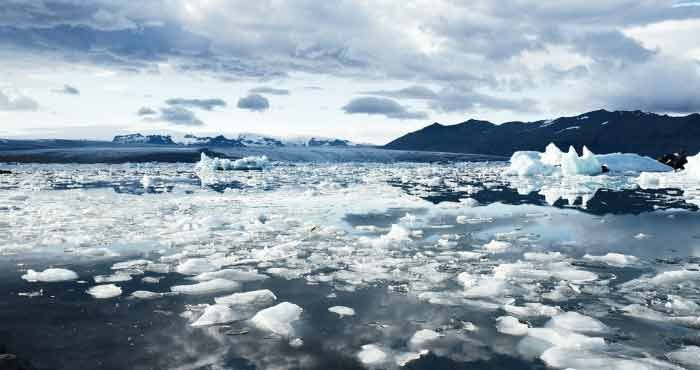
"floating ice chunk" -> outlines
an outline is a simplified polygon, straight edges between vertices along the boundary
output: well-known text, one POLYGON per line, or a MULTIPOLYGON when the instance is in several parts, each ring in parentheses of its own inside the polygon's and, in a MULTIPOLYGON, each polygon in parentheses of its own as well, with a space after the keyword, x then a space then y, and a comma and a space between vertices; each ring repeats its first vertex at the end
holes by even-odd
POLYGON ((393 224, 389 232, 375 239, 361 238, 361 241, 372 246, 376 248, 385 248, 391 246, 392 244, 404 242, 411 241, 412 234, 411 230, 401 225, 397 224, 393 224))
POLYGON ((196 327, 207 326, 228 323, 234 321, 242 319, 237 315, 228 306, 224 305, 214 304, 216 305, 211 305, 206 308, 203 313, 191 326, 196 327))
POLYGON ((608 264, 608 265, 621 267, 626 266, 637 264, 639 260, 637 257, 633 256, 616 253, 607 253, 606 255, 596 256, 587 254, 583 256, 583 258, 592 261, 600 262, 608 264))
POLYGON ((426 350, 423 350, 419 352, 405 352, 395 355, 394 358, 395 363, 399 366, 402 367, 409 363, 410 362, 415 360, 420 359, 421 356, 426 354, 430 351, 426 350))
POLYGON ((122 289, 114 284, 106 284, 102 285, 98 285, 94 286, 87 290, 87 293, 95 298, 100 299, 106 299, 118 296, 122 294, 122 289))
POLYGON ((557 307, 550 306, 535 302, 531 302, 529 303, 525 303, 524 307, 512 305, 504 305, 503 310, 511 314, 522 318, 539 317, 550 317, 555 316, 561 313, 561 309, 557 307))
POLYGON ((345 316, 354 316, 356 312, 352 308, 344 306, 335 306, 328 308, 328 311, 338 314, 342 319, 345 316))
POLYGON ((387 356, 381 347, 375 344, 366 344, 361 347, 361 351, 357 355, 358 359, 365 365, 377 365, 382 363, 386 361, 387 356))
POLYGON ((94 281, 99 284, 104 283, 123 282, 132 280, 132 276, 130 274, 122 272, 118 272, 111 275, 97 275, 93 277, 94 281))
POLYGON ((260 329, 263 330, 269 331, 278 335, 288 337, 293 333, 292 323, 296 321, 300 318, 302 312, 302 308, 292 303, 287 302, 283 302, 279 304, 259 311, 251 320, 254 325, 260 329))
POLYGON ((596 155, 596 157, 601 164, 609 168, 611 172, 666 172, 673 171, 673 168, 662 163, 652 158, 631 153, 614 153, 610 154, 596 155))
POLYGON ((153 284, 158 284, 162 278, 160 277, 154 277, 148 276, 150 277, 144 277, 140 280, 144 283, 153 284))
POLYGON ((289 258, 298 255, 298 248, 301 243, 298 241, 293 241, 270 247, 266 247, 262 249, 257 249, 252 252, 252 257, 259 261, 271 261, 289 258))
POLYGON ((488 243, 482 246, 482 249, 489 252, 490 253, 494 253, 494 254, 507 252, 512 246, 510 243, 503 241, 495 240, 493 240, 488 243))
POLYGON ((131 269, 135 269, 142 268, 153 262, 143 259, 137 259, 135 260, 131 260, 115 263, 111 268, 112 270, 131 269))
POLYGON ((66 269, 60 268, 49 268, 42 271, 37 271, 30 269, 23 275, 20 277, 23 279, 30 282, 54 282, 69 281, 78 279, 78 275, 74 271, 66 269))
POLYGON ((681 368, 668 363, 651 358, 639 358, 615 357, 594 351, 557 347, 553 347, 545 351, 539 358, 549 367, 563 369, 602 370, 682 370, 681 368))
POLYGON ((664 287, 678 284, 689 281, 697 281, 700 277, 700 271, 688 270, 682 269, 684 270, 677 270, 665 271, 652 277, 641 277, 621 284, 621 288, 624 290, 635 289, 647 289, 655 287, 664 287))
POLYGON ((544 253, 534 252, 526 252, 523 256, 525 260, 532 261, 545 262, 558 261, 566 257, 559 252, 548 252, 544 253))
POLYGON ((522 336, 527 334, 529 329, 527 325, 520 322, 517 318, 510 316, 501 316, 496 319, 497 322, 496 327, 497 331, 504 334, 516 336, 522 336))
POLYGON ((294 348, 299 348, 303 346, 304 345, 304 341, 300 338, 295 338, 291 340, 290 339, 289 345, 294 348))
POLYGON ((643 233, 639 233, 635 235, 634 238, 638 240, 645 240, 651 238, 651 235, 650 235, 643 233))
POLYGON ((219 278, 236 281, 246 282, 263 280, 268 278, 268 275, 261 274, 254 270, 230 269, 224 269, 219 271, 205 272, 200 274, 192 278, 197 281, 205 281, 214 279, 219 278))
POLYGON ((264 290, 260 290, 238 293, 234 293, 228 296, 216 297, 214 301, 218 304, 231 306, 240 305, 266 305, 274 302, 277 298, 274 293, 269 290, 265 289, 264 290))
POLYGON ((666 357, 673 362, 678 363, 690 370, 700 370, 700 347, 696 346, 686 346, 678 350, 666 354, 666 357))
POLYGON ((138 299, 153 299, 163 297, 164 294, 155 292, 141 290, 137 290, 137 291, 132 292, 131 297, 138 299))
POLYGON ((693 313, 697 313, 700 309, 700 305, 693 301, 679 296, 671 295, 667 295, 667 301, 665 307, 675 313, 689 314, 693 313))
POLYGON ((234 291, 240 289, 240 283, 224 279, 215 279, 195 284, 172 286, 170 291, 190 295, 202 295, 215 293, 229 291, 234 291))
POLYGON ((153 180, 150 176, 146 175, 144 175, 141 180, 141 184, 144 189, 147 189, 153 186, 154 185, 154 181, 153 180))
POLYGON ((409 341, 409 347, 417 349, 421 349, 425 348, 425 346, 431 342, 436 340, 443 336, 443 335, 432 330, 427 329, 423 329, 414 333, 414 334, 409 341))
POLYGON ((195 275, 203 273, 217 270, 217 267, 209 262, 207 259, 201 258, 191 258, 181 263, 176 267, 175 271, 181 274, 190 275, 195 275))
POLYGON ((600 321, 594 318, 580 314, 574 311, 570 311, 553 317, 546 323, 546 327, 561 329, 574 332, 587 333, 601 333, 608 332, 609 328, 600 321))

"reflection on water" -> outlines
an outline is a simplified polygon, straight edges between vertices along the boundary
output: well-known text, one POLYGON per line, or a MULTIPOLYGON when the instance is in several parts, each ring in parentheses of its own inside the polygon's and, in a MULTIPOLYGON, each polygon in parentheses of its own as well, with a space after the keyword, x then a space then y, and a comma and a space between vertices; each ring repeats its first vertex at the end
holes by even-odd
POLYGON ((115 166, 16 166, 13 175, 0 179, 0 295, 0 344, 38 369, 361 369, 365 368, 450 369, 669 369, 694 368, 688 357, 700 342, 700 220, 692 190, 672 188, 640 189, 633 176, 562 179, 522 179, 503 176, 500 164, 408 165, 277 165, 266 171, 223 172, 203 186, 184 164, 152 164, 115 166), (229 307, 234 316, 210 327, 191 326, 218 297, 268 288, 276 297, 275 303, 236 303, 229 307), (289 335, 256 324, 251 318, 258 312, 280 302, 291 302, 303 309, 299 320, 291 320, 289 335), (78 274, 78 281, 32 282, 21 279, 28 269, 42 271, 49 267, 70 269, 78 274), (170 293, 171 287, 215 280, 236 281, 235 287, 193 295, 170 293), (122 290, 117 297, 97 299, 85 293, 103 275, 122 290), (342 317, 328 309, 334 306, 351 307, 356 314, 342 317))

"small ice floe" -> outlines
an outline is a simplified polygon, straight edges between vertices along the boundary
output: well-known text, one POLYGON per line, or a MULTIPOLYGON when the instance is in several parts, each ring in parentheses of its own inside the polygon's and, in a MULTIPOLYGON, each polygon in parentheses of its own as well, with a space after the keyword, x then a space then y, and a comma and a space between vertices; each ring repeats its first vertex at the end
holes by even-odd
POLYGON ((94 281, 99 284, 106 283, 123 282, 132 280, 132 276, 129 274, 121 271, 111 275, 97 275, 93 277, 94 281))
POLYGON ((266 305, 274 302, 277 298, 272 291, 266 289, 260 290, 238 293, 234 293, 230 295, 215 298, 215 302, 218 304, 230 306, 243 305, 266 305))
POLYGON ((151 291, 138 290, 131 293, 130 297, 133 297, 131 298, 146 300, 160 298, 164 296, 164 293, 151 292, 151 291))
POLYGON ((97 299, 106 299, 116 297, 122 294, 122 289, 114 284, 105 284, 103 285, 98 285, 94 286, 87 290, 87 293, 97 299))
POLYGON ((640 260, 634 256, 621 254, 617 253, 608 253, 605 255, 601 255, 599 256, 586 254, 582 257, 587 260, 597 262, 601 262, 613 266, 619 267, 623 267, 637 264, 640 260))
POLYGON ((503 241, 495 240, 493 240, 488 243, 482 246, 482 249, 487 252, 495 254, 502 253, 506 252, 511 249, 512 245, 510 243, 503 241))
POLYGON ((289 341, 289 345, 294 348, 299 348, 303 346, 304 344, 303 340, 300 338, 295 338, 289 341))
POLYGON ((651 238, 651 235, 643 233, 640 232, 634 236, 635 239, 640 240, 645 240, 651 238))
POLYGON ((175 271, 181 274, 188 275, 195 275, 203 273, 208 272, 214 271, 218 269, 214 264, 210 263, 207 259, 203 258, 190 258, 179 264, 175 269, 175 271))
POLYGON ((329 310, 327 311, 338 314, 340 318, 342 318, 346 316, 354 316, 356 311, 352 308, 344 306, 334 306, 327 309, 329 310))
POLYGON ((357 358, 365 365, 376 365, 386 362, 387 356, 383 349, 379 345, 373 344, 366 344, 361 347, 361 351, 357 352, 357 358))
POLYGON ((541 303, 535 302, 524 303, 524 306, 518 306, 507 304, 503 306, 503 310, 515 316, 522 318, 547 317, 555 316, 561 313, 561 309, 558 307, 549 306, 541 303))
POLYGON ((525 324, 521 323, 517 318, 510 316, 501 316, 496 319, 496 328, 498 332, 509 335, 516 336, 522 336, 527 334, 529 327, 525 324))
POLYGON ((204 272, 192 278, 197 281, 203 281, 212 280, 217 278, 221 278, 235 281, 244 282, 257 281, 264 280, 268 278, 268 276, 263 274, 258 273, 257 270, 229 269, 223 269, 221 270, 208 272, 204 272))
POLYGON ((49 268, 42 271, 36 271, 31 269, 26 272, 21 278, 29 282, 56 282, 76 280, 78 279, 78 275, 74 271, 66 269, 60 268, 49 268))
POLYGON ((257 328, 285 337, 291 336, 294 331, 292 324, 300 318, 303 309, 297 305, 289 302, 283 302, 279 304, 262 310, 255 314, 251 321, 257 328))
POLYGON ((28 292, 19 292, 18 295, 19 296, 30 298, 43 296, 44 292, 43 288, 38 291, 28 292))
POLYGON ((414 333, 414 334, 410 339, 408 343, 412 349, 424 349, 429 343, 434 341, 442 337, 443 335, 439 333, 429 329, 423 329, 414 333))
POLYGON ((174 292, 190 295, 204 295, 222 292, 239 290, 241 286, 240 283, 224 279, 215 279, 195 284, 173 286, 169 289, 174 292))
POLYGON ((562 329, 568 331, 582 333, 604 333, 609 331, 609 327, 597 319, 571 311, 552 317, 546 325, 546 327, 557 329, 562 329))
POLYGON ((191 324, 191 326, 196 327, 225 324, 231 322, 236 321, 242 318, 227 306, 225 305, 214 304, 216 305, 210 305, 206 307, 203 313, 196 321, 191 324))
POLYGON ((150 188, 154 186, 154 180, 151 176, 145 175, 144 175, 141 180, 140 182, 143 188, 146 189, 150 188))
POLYGON ((134 259, 136 260, 131 260, 119 262, 112 265, 111 270, 135 269, 142 269, 154 262, 148 260, 142 259, 134 259))
POLYGON ((154 277, 150 276, 148 277, 144 277, 140 280, 144 283, 153 284, 158 284, 162 278, 163 277, 154 277))
POLYGON ((692 370, 700 370, 700 347, 691 345, 689 346, 685 346, 678 350, 667 353, 666 357, 670 360, 683 366, 687 369, 692 370))

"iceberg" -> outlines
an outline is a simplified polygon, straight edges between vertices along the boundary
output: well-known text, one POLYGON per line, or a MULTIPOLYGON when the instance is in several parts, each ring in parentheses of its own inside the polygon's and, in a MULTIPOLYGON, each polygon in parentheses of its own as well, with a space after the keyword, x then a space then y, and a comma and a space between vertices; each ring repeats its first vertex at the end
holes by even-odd
MULTIPOLYGON (((504 174, 515 176, 543 176, 556 175, 567 176, 584 175, 589 176, 601 174, 604 166, 611 172, 668 172, 674 170, 669 166, 661 163, 652 158, 631 153, 616 153, 597 155, 590 151, 585 145, 582 149, 582 153, 580 157, 572 145, 566 153, 562 152, 555 144, 550 143, 543 153, 532 151, 518 151, 511 156, 510 163, 504 174)), ((697 159, 697 174, 700 179, 700 158, 697 159)))
POLYGON ((204 153, 201 153, 200 161, 195 166, 195 173, 199 170, 262 170, 269 166, 270 162, 267 156, 264 155, 260 156, 250 156, 235 160, 225 158, 209 157, 204 153))

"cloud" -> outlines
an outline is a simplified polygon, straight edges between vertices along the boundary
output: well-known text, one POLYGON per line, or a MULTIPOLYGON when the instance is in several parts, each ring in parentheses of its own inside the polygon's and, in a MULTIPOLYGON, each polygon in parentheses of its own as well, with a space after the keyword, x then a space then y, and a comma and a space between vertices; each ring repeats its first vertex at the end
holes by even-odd
POLYGON ((142 107, 137 111, 137 115, 140 116, 144 116, 153 115, 157 114, 157 111, 149 107, 142 107))
POLYGON ((224 107, 227 105, 225 101, 221 99, 193 99, 177 98, 174 98, 166 100, 166 104, 173 106, 185 107, 192 108, 197 108, 205 110, 210 111, 217 107, 224 107))
POLYGON ((38 109, 38 103, 33 99, 29 97, 19 94, 7 94, 0 90, 0 111, 34 111, 38 109))
POLYGON ((80 95, 80 90, 72 86, 66 84, 62 89, 58 89, 52 90, 56 93, 60 93, 70 95, 80 95))
POLYGON ((430 108, 439 112, 466 112, 473 111, 477 109, 484 109, 501 110, 519 112, 534 112, 538 111, 536 101, 529 99, 515 99, 498 97, 476 92, 472 90, 459 88, 454 86, 444 88, 436 92, 426 87, 415 85, 395 90, 382 90, 365 92, 364 94, 406 99, 425 100, 430 108))
POLYGON ((260 112, 269 109, 270 105, 268 99, 261 95, 257 94, 250 94, 247 96, 239 99, 237 105, 238 108, 252 111, 256 111, 260 112))
POLYGON ((347 105, 341 107, 346 114, 357 114, 382 115, 388 118, 397 119, 427 119, 428 115, 424 112, 418 111, 413 111, 391 99, 372 97, 362 97, 351 100, 347 105))
POLYGON ((700 112, 700 64, 676 59, 662 58, 655 58, 647 63, 626 68, 612 78, 601 81, 591 81, 584 96, 588 100, 596 102, 598 106, 604 106, 610 109, 641 110, 656 112, 687 113, 700 112))
POLYGON ((185 108, 176 106, 174 107, 165 107, 160 109, 160 115, 156 117, 148 117, 144 120, 153 121, 165 121, 176 125, 191 126, 200 126, 204 124, 201 120, 197 118, 195 114, 191 111, 185 108))
POLYGON ((250 90, 249 91, 250 93, 261 94, 282 95, 290 95, 290 91, 287 89, 280 89, 269 87, 261 86, 263 87, 257 87, 250 90))
POLYGON ((396 90, 381 90, 364 92, 361 94, 368 95, 374 95, 395 98, 418 99, 434 99, 437 95, 434 91, 424 86, 414 85, 408 87, 396 90))

